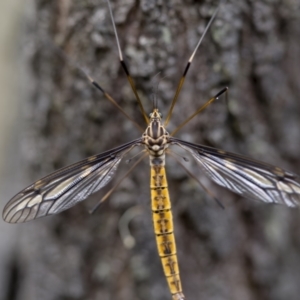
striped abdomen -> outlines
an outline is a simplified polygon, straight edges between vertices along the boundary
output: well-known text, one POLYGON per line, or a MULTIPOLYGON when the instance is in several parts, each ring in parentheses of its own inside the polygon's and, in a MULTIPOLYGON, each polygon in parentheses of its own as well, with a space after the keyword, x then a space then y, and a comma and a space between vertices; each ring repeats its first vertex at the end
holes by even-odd
POLYGON ((173 225, 173 219, 171 209, 171 204, 169 196, 165 167, 162 165, 151 165, 151 172, 150 186, 151 190, 151 199, 153 222, 156 239, 159 255, 161 259, 165 276, 166 277, 173 300, 184 300, 185 298, 182 292, 181 281, 180 282, 179 270, 176 252, 176 248, 173 225))

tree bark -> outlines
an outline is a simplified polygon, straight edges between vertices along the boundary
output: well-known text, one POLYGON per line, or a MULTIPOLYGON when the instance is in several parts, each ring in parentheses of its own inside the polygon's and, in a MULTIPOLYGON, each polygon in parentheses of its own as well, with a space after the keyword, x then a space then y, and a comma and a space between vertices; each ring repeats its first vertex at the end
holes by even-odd
MULTIPOLYGON (((191 66, 168 128, 170 132, 206 101, 225 86, 229 87, 228 106, 224 95, 176 134, 183 139, 246 155, 299 173, 300 123, 300 34, 299 1, 242 1, 232 0, 222 4, 217 17, 200 47, 191 66)), ((139 137, 141 133, 87 81, 75 65, 80 65, 140 124, 144 124, 135 99, 120 64, 112 26, 105 1, 35 0, 36 9, 31 27, 32 56, 29 62, 34 86, 28 106, 28 128, 24 129, 23 152, 27 167, 28 183, 64 166, 139 137)), ((133 171, 94 215, 87 212, 113 185, 73 208, 58 215, 22 225, 22 237, 20 241, 18 266, 21 272, 18 299, 102 299, 158 300, 171 299, 155 245, 149 201, 149 169, 147 159, 133 171), (118 224, 123 214, 136 205, 143 209, 130 221, 130 230, 137 244, 131 249, 126 249, 119 235, 118 224)), ((175 232, 184 294, 187 299, 299 300, 300 290, 300 221, 299 210, 254 202, 237 196, 211 183, 189 156, 186 164, 203 183, 224 205, 225 209, 220 208, 172 158, 167 159, 168 179, 174 214, 175 232)), ((211 1, 142 1, 126 0, 112 3, 121 45, 128 66, 147 112, 151 112, 151 92, 155 91, 162 114, 166 114, 185 66, 217 4, 211 1)), ((115 176, 120 179, 130 166, 124 162, 115 176)))

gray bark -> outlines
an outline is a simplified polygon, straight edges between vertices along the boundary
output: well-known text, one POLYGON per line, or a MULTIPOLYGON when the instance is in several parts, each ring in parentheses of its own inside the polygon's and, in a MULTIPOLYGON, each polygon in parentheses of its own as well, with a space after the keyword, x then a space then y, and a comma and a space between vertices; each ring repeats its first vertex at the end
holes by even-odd
MULTIPOLYGON (((300 83, 300 34, 299 1, 227 1, 221 7, 217 18, 196 55, 179 98, 169 127, 171 131, 196 109, 225 86, 229 86, 228 107, 223 96, 182 129, 177 136, 183 139, 247 155, 299 173, 300 83)), ((32 53, 30 61, 34 86, 28 105, 28 127, 24 129, 23 155, 27 165, 28 183, 58 168, 139 137, 140 133, 98 91, 94 89, 76 68, 75 64, 82 66, 131 115, 142 125, 143 120, 125 75, 119 63, 116 44, 105 1, 37 0, 33 20, 30 24, 32 53), (63 50, 68 60, 59 53, 58 48, 63 50)), ((18 299, 131 299, 170 299, 169 293, 155 245, 149 202, 149 168, 146 160, 128 176, 105 204, 92 216, 87 212, 105 191, 61 214, 23 225, 17 265, 20 270, 18 299), (142 206, 142 213, 131 220, 130 228, 137 244, 130 251, 124 247, 118 232, 118 223, 122 215, 134 205, 142 206)), ((225 206, 224 211, 171 158, 166 162, 174 213, 175 231, 184 293, 187 299, 299 300, 300 290, 300 221, 299 210, 253 202, 227 192, 210 182, 189 157, 189 166, 196 175, 225 206)), ((160 79, 157 95, 162 113, 166 114, 186 63, 217 4, 211 1, 128 1, 113 1, 113 8, 121 43, 129 68, 147 112, 151 112, 151 94, 155 80, 160 79)), ((129 166, 124 162, 117 172, 117 179, 121 177, 129 166)))

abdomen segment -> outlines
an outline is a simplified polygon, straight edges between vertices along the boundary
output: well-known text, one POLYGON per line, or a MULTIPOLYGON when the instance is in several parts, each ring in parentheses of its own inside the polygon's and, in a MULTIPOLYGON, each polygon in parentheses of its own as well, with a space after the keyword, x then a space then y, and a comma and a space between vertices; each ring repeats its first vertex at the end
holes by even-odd
POLYGON ((172 213, 171 208, 171 204, 168 189, 165 167, 160 165, 151 166, 151 177, 150 181, 152 213, 154 229, 156 237, 156 241, 159 255, 162 263, 165 276, 166 277, 173 300, 184 300, 185 298, 182 292, 181 282, 179 274, 179 270, 176 251, 176 246, 174 234, 172 213))

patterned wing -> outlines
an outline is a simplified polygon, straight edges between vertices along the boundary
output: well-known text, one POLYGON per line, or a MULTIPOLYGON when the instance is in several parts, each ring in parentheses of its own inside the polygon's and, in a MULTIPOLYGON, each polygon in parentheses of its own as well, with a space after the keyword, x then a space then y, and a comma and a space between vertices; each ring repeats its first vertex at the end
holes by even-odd
POLYGON ((73 206, 77 203, 83 200, 103 187, 108 183, 114 174, 123 156, 135 146, 139 144, 140 140, 135 140, 112 150, 93 156, 67 167, 61 169, 37 181, 14 196, 6 205, 3 211, 3 218, 6 222, 13 223, 19 223, 24 222, 48 215, 56 214, 65 210, 73 206))
POLYGON ((278 203, 293 207, 299 206, 300 202, 300 181, 298 175, 285 171, 280 168, 250 159, 243 156, 227 152, 206 146, 189 143, 172 137, 171 142, 180 146, 191 153, 209 177, 216 183, 234 192, 247 198, 254 199, 270 203, 278 203))

